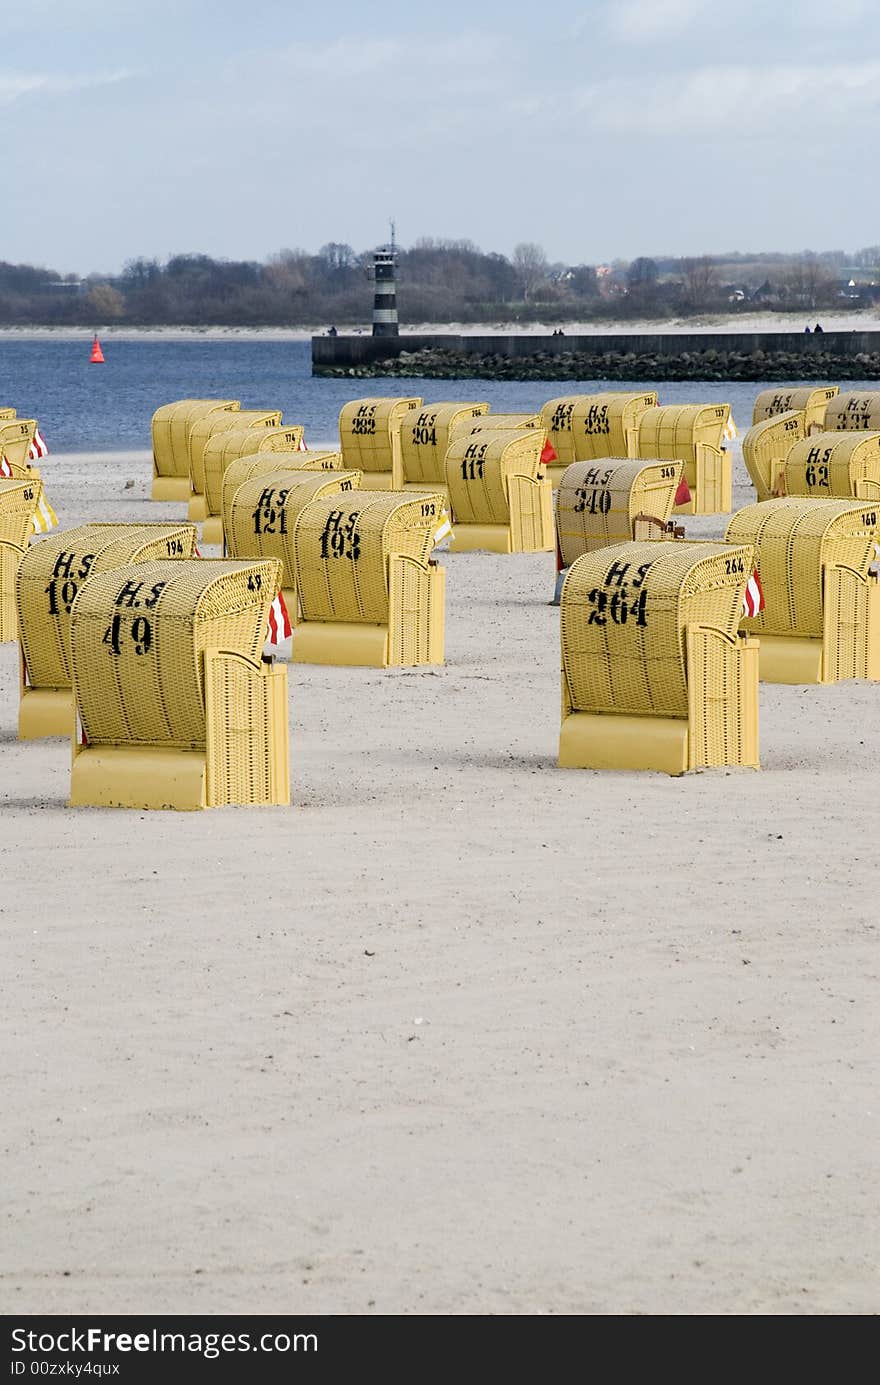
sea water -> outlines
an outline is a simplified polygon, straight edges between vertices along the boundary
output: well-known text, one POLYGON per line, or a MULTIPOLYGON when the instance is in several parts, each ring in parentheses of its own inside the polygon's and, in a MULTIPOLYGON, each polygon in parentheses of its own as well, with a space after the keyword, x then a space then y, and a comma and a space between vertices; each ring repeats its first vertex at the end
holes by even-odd
MULTIPOLYGON (((604 390, 650 389, 651 381, 554 380, 536 381, 446 380, 385 378, 313 379, 309 342, 242 340, 173 340, 157 335, 134 341, 105 340, 105 365, 89 364, 89 341, 65 338, 0 340, 0 405, 14 405, 21 417, 36 417, 52 453, 149 449, 151 415, 161 405, 181 398, 236 398, 243 408, 282 409, 285 422, 303 425, 308 446, 336 444, 338 412, 347 400, 368 396, 419 396, 430 402, 446 400, 488 400, 493 412, 533 412, 551 397, 604 390)), ((740 432, 750 425, 754 398, 760 390, 778 382, 707 382, 693 381, 658 383, 661 403, 728 401, 740 432)), ((863 381, 841 382, 841 389, 872 388, 863 381)))

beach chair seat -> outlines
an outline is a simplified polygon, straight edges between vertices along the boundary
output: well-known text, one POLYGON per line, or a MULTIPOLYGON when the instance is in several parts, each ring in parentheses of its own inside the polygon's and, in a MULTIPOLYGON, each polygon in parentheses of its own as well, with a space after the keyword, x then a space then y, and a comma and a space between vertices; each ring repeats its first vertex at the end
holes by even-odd
POLYGON ((676 775, 701 767, 731 765, 758 767, 758 642, 737 633, 745 590, 754 565, 751 546, 662 541, 650 543, 626 543, 586 553, 574 562, 565 581, 561 597, 562 713, 558 764, 565 768, 654 770, 676 775))
POLYGON ((296 522, 301 511, 313 500, 323 496, 352 492, 360 487, 360 473, 352 471, 277 471, 254 476, 241 483, 230 498, 224 529, 228 555, 238 559, 274 558, 282 562, 282 592, 292 627, 298 623, 298 596, 296 584, 295 543, 296 522))
POLYGON ((765 501, 783 492, 785 461, 793 445, 807 436, 806 417, 803 411, 775 412, 753 425, 743 436, 742 447, 744 465, 756 490, 758 501, 765 501))
POLYGON ((480 549, 501 553, 552 551, 555 541, 552 506, 552 491, 540 459, 546 438, 542 427, 512 431, 487 429, 473 434, 460 434, 448 447, 445 464, 448 495, 452 509, 454 526, 450 552, 480 549))
POLYGON ((880 432, 833 431, 814 434, 794 444, 787 454, 782 471, 782 489, 786 496, 806 496, 818 499, 841 498, 880 500, 880 432))
POLYGON ((557 545, 563 570, 584 553, 634 539, 637 519, 643 524, 645 538, 656 538, 663 535, 670 518, 682 472, 682 462, 651 462, 621 458, 606 458, 601 461, 575 462, 565 469, 557 494, 556 519, 557 545))
POLYGON ((16 578, 16 599, 20 646, 20 688, 18 732, 20 740, 70 734, 73 708, 70 626, 73 604, 88 576, 135 563, 164 559, 179 560, 192 557, 196 538, 195 526, 185 523, 89 524, 55 533, 31 547, 21 559, 16 578))
POLYGON ((839 394, 829 399, 825 412, 824 423, 824 431, 880 431, 880 391, 851 391, 839 394))
POLYGON ((400 432, 401 461, 404 490, 429 491, 446 494, 445 456, 450 441, 460 426, 465 428, 489 413, 489 404, 485 402, 443 402, 435 404, 421 404, 403 417, 400 432))
POLYGON ((205 451, 209 440, 232 429, 236 432, 255 430, 278 430, 281 424, 282 414, 280 410, 240 409, 236 411, 226 410, 203 415, 195 420, 189 432, 188 442, 191 489, 188 516, 190 520, 201 521, 206 518, 205 478, 205 451))
POLYGON ((880 678, 880 580, 870 569, 876 558, 880 506, 844 500, 785 497, 748 506, 733 516, 726 529, 727 542, 754 546, 765 603, 762 613, 741 622, 741 628, 760 637, 760 679, 767 682, 805 684, 880 678))
POLYGON ((422 403, 421 397, 396 398, 392 397, 356 399, 344 405, 339 416, 340 445, 345 469, 362 471, 364 490, 401 490, 404 481, 401 454, 401 426, 407 414, 422 403))
POLYGON ((639 417, 637 455, 645 458, 683 461, 691 500, 675 507, 676 514, 697 514, 729 512, 732 501, 732 464, 722 441, 730 416, 729 403, 702 405, 668 405, 647 409, 639 417))
POLYGON ((754 404, 752 423, 756 425, 779 415, 794 412, 804 414, 804 435, 825 430, 824 417, 829 405, 839 393, 839 386, 833 385, 800 387, 775 386, 758 393, 754 404))
POLYGON ((193 427, 200 418, 214 414, 240 411, 240 401, 225 399, 184 399, 160 406, 153 414, 151 428, 153 459, 153 475, 151 498, 155 501, 180 501, 188 504, 191 492, 189 437, 193 427))
POLYGON ((73 685, 78 723, 74 733, 70 805, 188 809, 231 805, 289 804, 289 764, 286 666, 262 660, 270 606, 279 588, 281 572, 278 561, 238 562, 220 558, 137 564, 90 576, 76 599, 71 622, 73 685))
POLYGON ((437 540, 449 529, 445 499, 431 492, 371 492, 356 490, 348 496, 326 495, 313 500, 301 510, 293 530, 293 553, 301 619, 293 634, 292 658, 295 662, 371 666, 440 664, 444 662, 445 570, 430 557, 437 540))

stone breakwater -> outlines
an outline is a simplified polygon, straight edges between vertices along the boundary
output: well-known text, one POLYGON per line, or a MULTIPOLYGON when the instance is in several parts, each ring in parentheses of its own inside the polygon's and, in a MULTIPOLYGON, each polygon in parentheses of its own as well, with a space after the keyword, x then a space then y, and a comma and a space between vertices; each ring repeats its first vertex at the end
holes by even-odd
POLYGON ((313 375, 342 378, 379 377, 452 379, 553 380, 740 381, 880 379, 880 350, 852 353, 820 347, 814 337, 810 350, 777 348, 740 351, 733 349, 689 349, 676 353, 618 350, 588 351, 583 349, 544 351, 515 355, 428 347, 349 365, 313 361, 313 375))

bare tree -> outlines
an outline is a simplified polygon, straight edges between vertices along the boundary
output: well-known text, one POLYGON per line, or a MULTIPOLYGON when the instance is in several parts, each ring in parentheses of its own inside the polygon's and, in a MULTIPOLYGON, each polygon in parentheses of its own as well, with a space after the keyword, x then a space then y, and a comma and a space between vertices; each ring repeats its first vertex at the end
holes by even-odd
POLYGON ((537 287, 546 281, 549 268, 547 258, 542 246, 536 243, 518 243, 514 249, 512 262, 518 278, 524 301, 528 302, 537 287))

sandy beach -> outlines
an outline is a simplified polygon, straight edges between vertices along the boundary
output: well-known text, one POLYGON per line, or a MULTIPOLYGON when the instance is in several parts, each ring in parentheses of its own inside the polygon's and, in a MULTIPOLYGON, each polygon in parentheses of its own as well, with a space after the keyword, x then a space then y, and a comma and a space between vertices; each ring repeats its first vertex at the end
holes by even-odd
MULTIPOLYGON (((566 336, 603 335, 750 333, 802 332, 808 319, 811 326, 818 315, 825 331, 880 331, 880 310, 829 312, 811 310, 809 320, 805 313, 761 312, 709 315, 673 319, 601 320, 563 323, 566 336)), ((304 327, 152 327, 134 328, 110 323, 94 327, 102 340, 131 341, 305 341, 327 332, 326 322, 304 327)), ((401 323, 401 335, 452 335, 481 336, 497 334, 539 336, 551 334, 561 323, 549 317, 546 322, 524 323, 503 322, 485 323, 401 323)), ((0 340, 91 340, 93 330, 80 327, 1 327, 0 340)), ((340 327, 340 334, 370 333, 370 325, 340 327)))
MULTIPOLYGON (((447 663, 444 669, 389 671, 292 666, 289 676, 293 807, 178 814, 68 809, 69 744, 17 742, 17 646, 0 645, 0 889, 6 998, 2 1014, 5 1203, 0 1306, 5 1313, 868 1314, 878 1311, 876 988, 879 686, 761 687, 761 771, 710 772, 679 778, 556 770, 559 705, 558 612, 551 607, 553 556, 448 555, 447 663)), ((64 526, 95 519, 180 519, 181 507, 148 503, 149 454, 51 455, 43 466, 47 492, 64 526)), ((724 516, 689 521, 692 536, 722 535, 724 516)), ((738 454, 734 508, 754 499, 738 454)))

